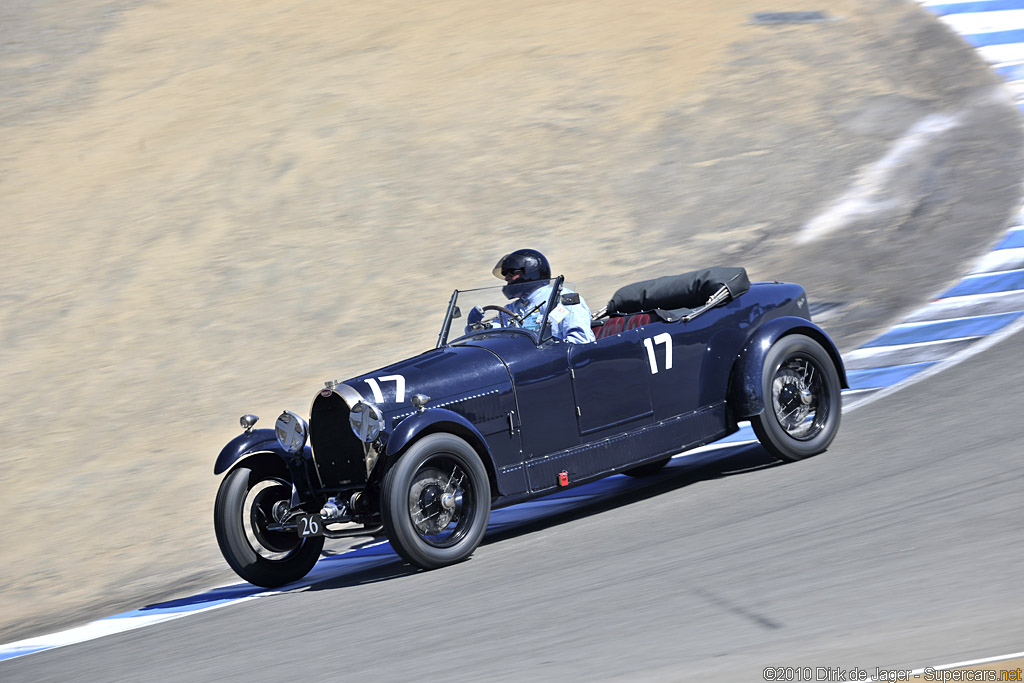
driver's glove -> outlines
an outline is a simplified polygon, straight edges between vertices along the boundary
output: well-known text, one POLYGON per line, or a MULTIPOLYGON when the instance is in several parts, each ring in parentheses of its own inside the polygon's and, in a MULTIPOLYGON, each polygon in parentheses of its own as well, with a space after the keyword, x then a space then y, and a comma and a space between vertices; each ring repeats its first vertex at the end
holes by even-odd
POLYGON ((474 306, 468 314, 467 319, 467 324, 471 326, 477 324, 482 320, 484 316, 484 312, 480 306, 474 306))

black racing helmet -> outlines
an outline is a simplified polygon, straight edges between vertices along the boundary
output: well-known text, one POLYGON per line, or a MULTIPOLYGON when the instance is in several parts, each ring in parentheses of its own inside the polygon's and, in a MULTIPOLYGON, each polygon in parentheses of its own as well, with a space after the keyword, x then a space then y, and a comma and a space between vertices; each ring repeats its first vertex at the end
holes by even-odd
POLYGON ((498 278, 504 280, 507 273, 511 271, 522 271, 520 277, 516 279, 516 283, 525 282, 531 282, 541 280, 549 280, 551 276, 549 264, 545 256, 537 250, 531 249, 519 249, 503 256, 498 262, 492 272, 498 278))

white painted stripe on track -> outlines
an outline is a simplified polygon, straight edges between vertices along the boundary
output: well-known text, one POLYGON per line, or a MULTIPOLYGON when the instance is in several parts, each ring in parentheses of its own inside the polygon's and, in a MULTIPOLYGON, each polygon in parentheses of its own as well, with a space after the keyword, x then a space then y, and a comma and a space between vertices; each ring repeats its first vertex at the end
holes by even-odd
MULTIPOLYGON (((985 318, 989 316, 972 313, 971 315, 957 316, 923 320, 907 321, 905 320, 892 326, 885 334, 894 331, 901 331, 918 329, 922 329, 934 325, 949 323, 963 322, 985 318)), ((961 311, 951 311, 955 313, 961 311)))
MULTIPOLYGON (((842 391, 842 395, 844 398, 851 396, 855 396, 872 392, 876 392, 880 389, 874 388, 865 388, 863 389, 846 389, 842 391)), ((845 406, 844 411, 845 413, 845 406)))
POLYGON ((868 369, 939 361, 977 341, 980 336, 922 342, 899 345, 862 348, 848 353, 843 356, 847 371, 868 369))
POLYGON ((85 642, 106 636, 138 629, 188 616, 221 608, 226 606, 238 604, 264 596, 271 593, 260 593, 230 601, 226 601, 216 604, 189 611, 156 613, 147 615, 129 617, 100 619, 81 626, 42 636, 26 639, 5 645, 0 648, 0 662, 36 652, 85 642))
POLYGON ((1010 270, 1018 270, 1024 268, 1024 247, 993 250, 979 259, 971 274, 988 274, 1010 270))
POLYGON ((1024 238, 1024 225, 1016 225, 1010 228, 1009 228, 1003 238, 1010 238, 1019 239, 1024 238))
POLYGON ((903 349, 907 350, 942 347, 951 344, 966 341, 972 341, 981 338, 981 335, 957 338, 916 342, 886 346, 862 347, 843 354, 844 361, 855 360, 871 357, 889 352, 894 350, 903 349))
POLYGON ((1024 9, 1013 9, 982 12, 949 14, 938 18, 943 22, 962 35, 971 35, 1019 29, 1024 28, 1024 9))
MULTIPOLYGON (((942 670, 961 667, 976 666, 995 662, 1024 657, 1024 650, 1022 652, 993 656, 949 664, 932 667, 938 670, 942 670)), ((925 667, 914 671, 923 672, 925 667)))
MULTIPOLYGON (((943 671, 960 668, 976 666, 1024 657, 1024 652, 1019 652, 1015 653, 1000 655, 954 663, 919 668, 910 671, 909 677, 918 678, 922 676, 926 670, 943 671)), ((876 679, 868 678, 865 683, 875 683, 876 679)), ((947 679, 943 678, 940 680, 975 680, 973 679, 955 679, 951 678, 947 679)), ((879 683, 883 679, 877 679, 879 683)))
MULTIPOLYGON (((961 282, 970 282, 989 277, 995 274, 1019 274, 1024 275, 1024 268, 1014 268, 1010 269, 992 272, 972 272, 964 276, 961 280, 961 282)), ((994 252, 1005 251, 1009 251, 1007 250, 993 250, 994 252)))
POLYGON ((899 383, 879 390, 876 394, 852 405, 849 410, 854 409, 883 398, 946 370, 990 348, 996 344, 1024 329, 1024 315, 999 330, 981 339, 975 344, 924 370, 911 376, 899 383))
POLYGON ((992 65, 1021 62, 1024 61, 1024 43, 1011 43, 1009 44, 983 46, 976 49, 980 56, 988 63, 992 65))
POLYGON ((904 320, 908 322, 934 320, 947 318, 953 316, 957 313, 969 311, 978 315, 989 314, 1009 313, 1024 310, 1024 290, 1009 290, 1011 291, 966 295, 939 299, 926 305, 907 315, 904 320))

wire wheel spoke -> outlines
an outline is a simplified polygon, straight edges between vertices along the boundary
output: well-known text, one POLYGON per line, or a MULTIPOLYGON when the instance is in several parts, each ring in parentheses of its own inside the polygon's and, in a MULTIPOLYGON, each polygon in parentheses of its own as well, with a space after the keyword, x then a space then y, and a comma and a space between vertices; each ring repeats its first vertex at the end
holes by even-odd
POLYGON ((474 503, 473 491, 467 482, 467 474, 457 462, 445 457, 438 457, 424 463, 416 473, 409 488, 408 503, 410 519, 417 534, 426 543, 438 547, 448 547, 458 542, 465 534, 468 527, 469 511, 474 503))
POLYGON ((821 369, 817 367, 816 362, 809 357, 798 355, 788 359, 780 365, 772 381, 772 405, 779 424, 791 437, 801 440, 811 439, 823 429, 828 412, 828 400, 823 390, 821 369))

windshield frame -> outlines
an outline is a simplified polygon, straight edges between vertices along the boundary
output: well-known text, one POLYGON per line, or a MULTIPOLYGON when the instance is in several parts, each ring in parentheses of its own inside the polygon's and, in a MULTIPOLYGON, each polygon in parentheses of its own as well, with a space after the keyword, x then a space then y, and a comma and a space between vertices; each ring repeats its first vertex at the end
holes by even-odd
MULTIPOLYGON (((458 308, 457 303, 460 293, 476 291, 493 288, 473 288, 461 290, 455 289, 450 298, 445 317, 435 348, 441 348, 473 336, 501 333, 525 334, 533 340, 534 344, 538 346, 552 337, 552 333, 549 325, 549 317, 555 302, 559 300, 564 281, 564 275, 560 275, 555 278, 549 280, 552 289, 547 301, 539 332, 522 328, 510 327, 500 327, 485 329, 459 335, 453 339, 449 339, 453 321, 457 319, 455 313, 458 308)), ((493 287, 497 290, 501 287, 493 287)))

